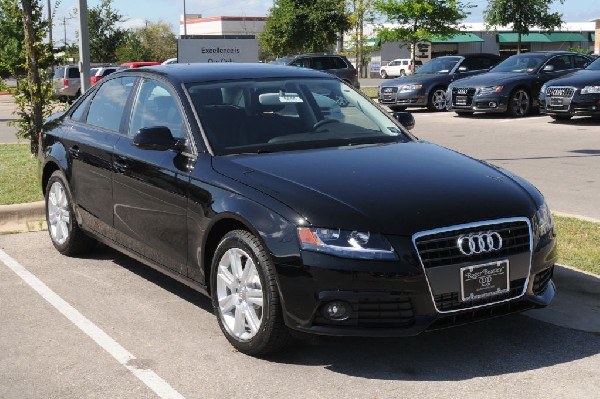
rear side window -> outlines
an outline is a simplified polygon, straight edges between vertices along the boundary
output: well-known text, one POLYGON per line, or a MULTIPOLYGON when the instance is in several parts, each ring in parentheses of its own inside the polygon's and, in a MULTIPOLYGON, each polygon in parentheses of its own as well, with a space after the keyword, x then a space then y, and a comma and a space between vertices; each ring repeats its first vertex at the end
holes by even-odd
POLYGON ((329 57, 329 63, 330 67, 327 69, 344 69, 348 68, 347 64, 344 61, 344 60, 338 57, 329 57))
POLYGON ((310 59, 308 58, 301 58, 291 63, 291 65, 299 67, 307 68, 311 68, 310 61, 310 59))
POLYGON ((102 128, 113 131, 118 132, 125 107, 126 102, 137 77, 127 76, 108 81, 101 86, 92 100, 87 117, 87 123, 102 128))
POLYGON ((116 71, 116 68, 106 68, 102 74, 102 77, 104 77, 116 71))
POLYGON ((80 74, 78 68, 74 67, 70 67, 67 71, 67 78, 75 79, 80 77, 80 74))
POLYGON ((576 68, 585 68, 590 62, 588 59, 582 56, 576 56, 578 55, 574 56, 573 55, 575 69, 576 68))

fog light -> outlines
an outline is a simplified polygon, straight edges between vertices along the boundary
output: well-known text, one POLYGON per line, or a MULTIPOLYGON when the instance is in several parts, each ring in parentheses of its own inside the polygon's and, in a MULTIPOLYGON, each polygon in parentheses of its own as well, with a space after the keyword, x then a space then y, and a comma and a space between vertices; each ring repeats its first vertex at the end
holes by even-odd
POLYGON ((495 102, 489 102, 489 107, 494 108, 498 107, 497 106, 497 103, 495 102))
POLYGON ((326 304, 322 309, 323 315, 327 318, 333 320, 347 320, 350 316, 351 312, 352 312, 350 304, 340 301, 333 301, 326 304))

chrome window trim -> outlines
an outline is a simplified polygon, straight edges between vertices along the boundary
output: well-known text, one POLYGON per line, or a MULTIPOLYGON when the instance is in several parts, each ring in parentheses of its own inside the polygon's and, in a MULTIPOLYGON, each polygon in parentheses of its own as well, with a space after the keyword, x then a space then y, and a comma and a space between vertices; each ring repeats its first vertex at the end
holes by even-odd
POLYGON ((469 310, 477 309, 515 300, 524 296, 529 285, 531 271, 533 252, 533 234, 530 219, 523 217, 515 217, 513 218, 505 218, 486 221, 475 222, 451 226, 424 231, 413 234, 412 239, 413 244, 428 286, 432 303, 436 311, 441 314, 448 314, 461 312, 469 310), (435 300, 426 270, 424 265, 416 243, 417 239, 423 236, 469 228, 475 228, 481 226, 486 226, 511 222, 526 222, 529 232, 529 264, 527 276, 523 287, 523 291, 517 296, 511 298, 485 304, 459 309, 443 311, 438 309, 435 300))

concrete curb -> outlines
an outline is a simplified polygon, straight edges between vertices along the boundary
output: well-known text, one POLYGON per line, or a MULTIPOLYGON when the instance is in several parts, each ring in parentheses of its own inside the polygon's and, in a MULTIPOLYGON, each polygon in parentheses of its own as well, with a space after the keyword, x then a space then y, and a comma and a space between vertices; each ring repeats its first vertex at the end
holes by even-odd
POLYGON ((9 205, 0 205, 0 234, 1 234, 36 231, 47 229, 46 223, 45 206, 44 201, 30 203, 9 205))

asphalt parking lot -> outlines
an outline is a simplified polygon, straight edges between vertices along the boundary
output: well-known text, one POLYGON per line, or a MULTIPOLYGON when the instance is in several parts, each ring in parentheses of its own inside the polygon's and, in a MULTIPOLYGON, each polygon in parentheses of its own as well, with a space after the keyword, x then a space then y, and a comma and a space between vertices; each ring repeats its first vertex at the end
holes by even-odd
MULTIPOLYGON (((311 398, 442 398, 464 396, 474 398, 571 397, 600 398, 600 332, 561 323, 546 317, 555 307, 456 328, 400 339, 318 338, 266 359, 255 359, 233 351, 219 329, 208 298, 103 245, 85 258, 64 258, 54 249, 46 232, 10 235, 0 236, 0 398, 266 398, 294 397, 311 398)), ((579 117, 568 123, 555 123, 548 117, 535 116, 522 119, 510 119, 499 116, 456 117, 454 113, 415 112, 417 136, 506 168, 530 180, 543 191, 553 210, 600 219, 598 203, 600 196, 600 120, 579 117)), ((600 315, 598 305, 587 314, 600 315)), ((561 299, 560 285, 557 300, 561 299)))
POLYGON ((100 247, 89 257, 67 259, 54 250, 46 232, 0 236, 0 362, 0 397, 5 398, 267 398, 301 397, 306 398, 440 398, 464 396, 472 398, 573 397, 600 398, 600 335, 554 325, 525 315, 509 316, 468 326, 428 333, 416 337, 392 339, 340 338, 324 337, 293 347, 285 352, 266 359, 255 359, 233 351, 219 330, 208 299, 182 285, 107 247, 100 247))

